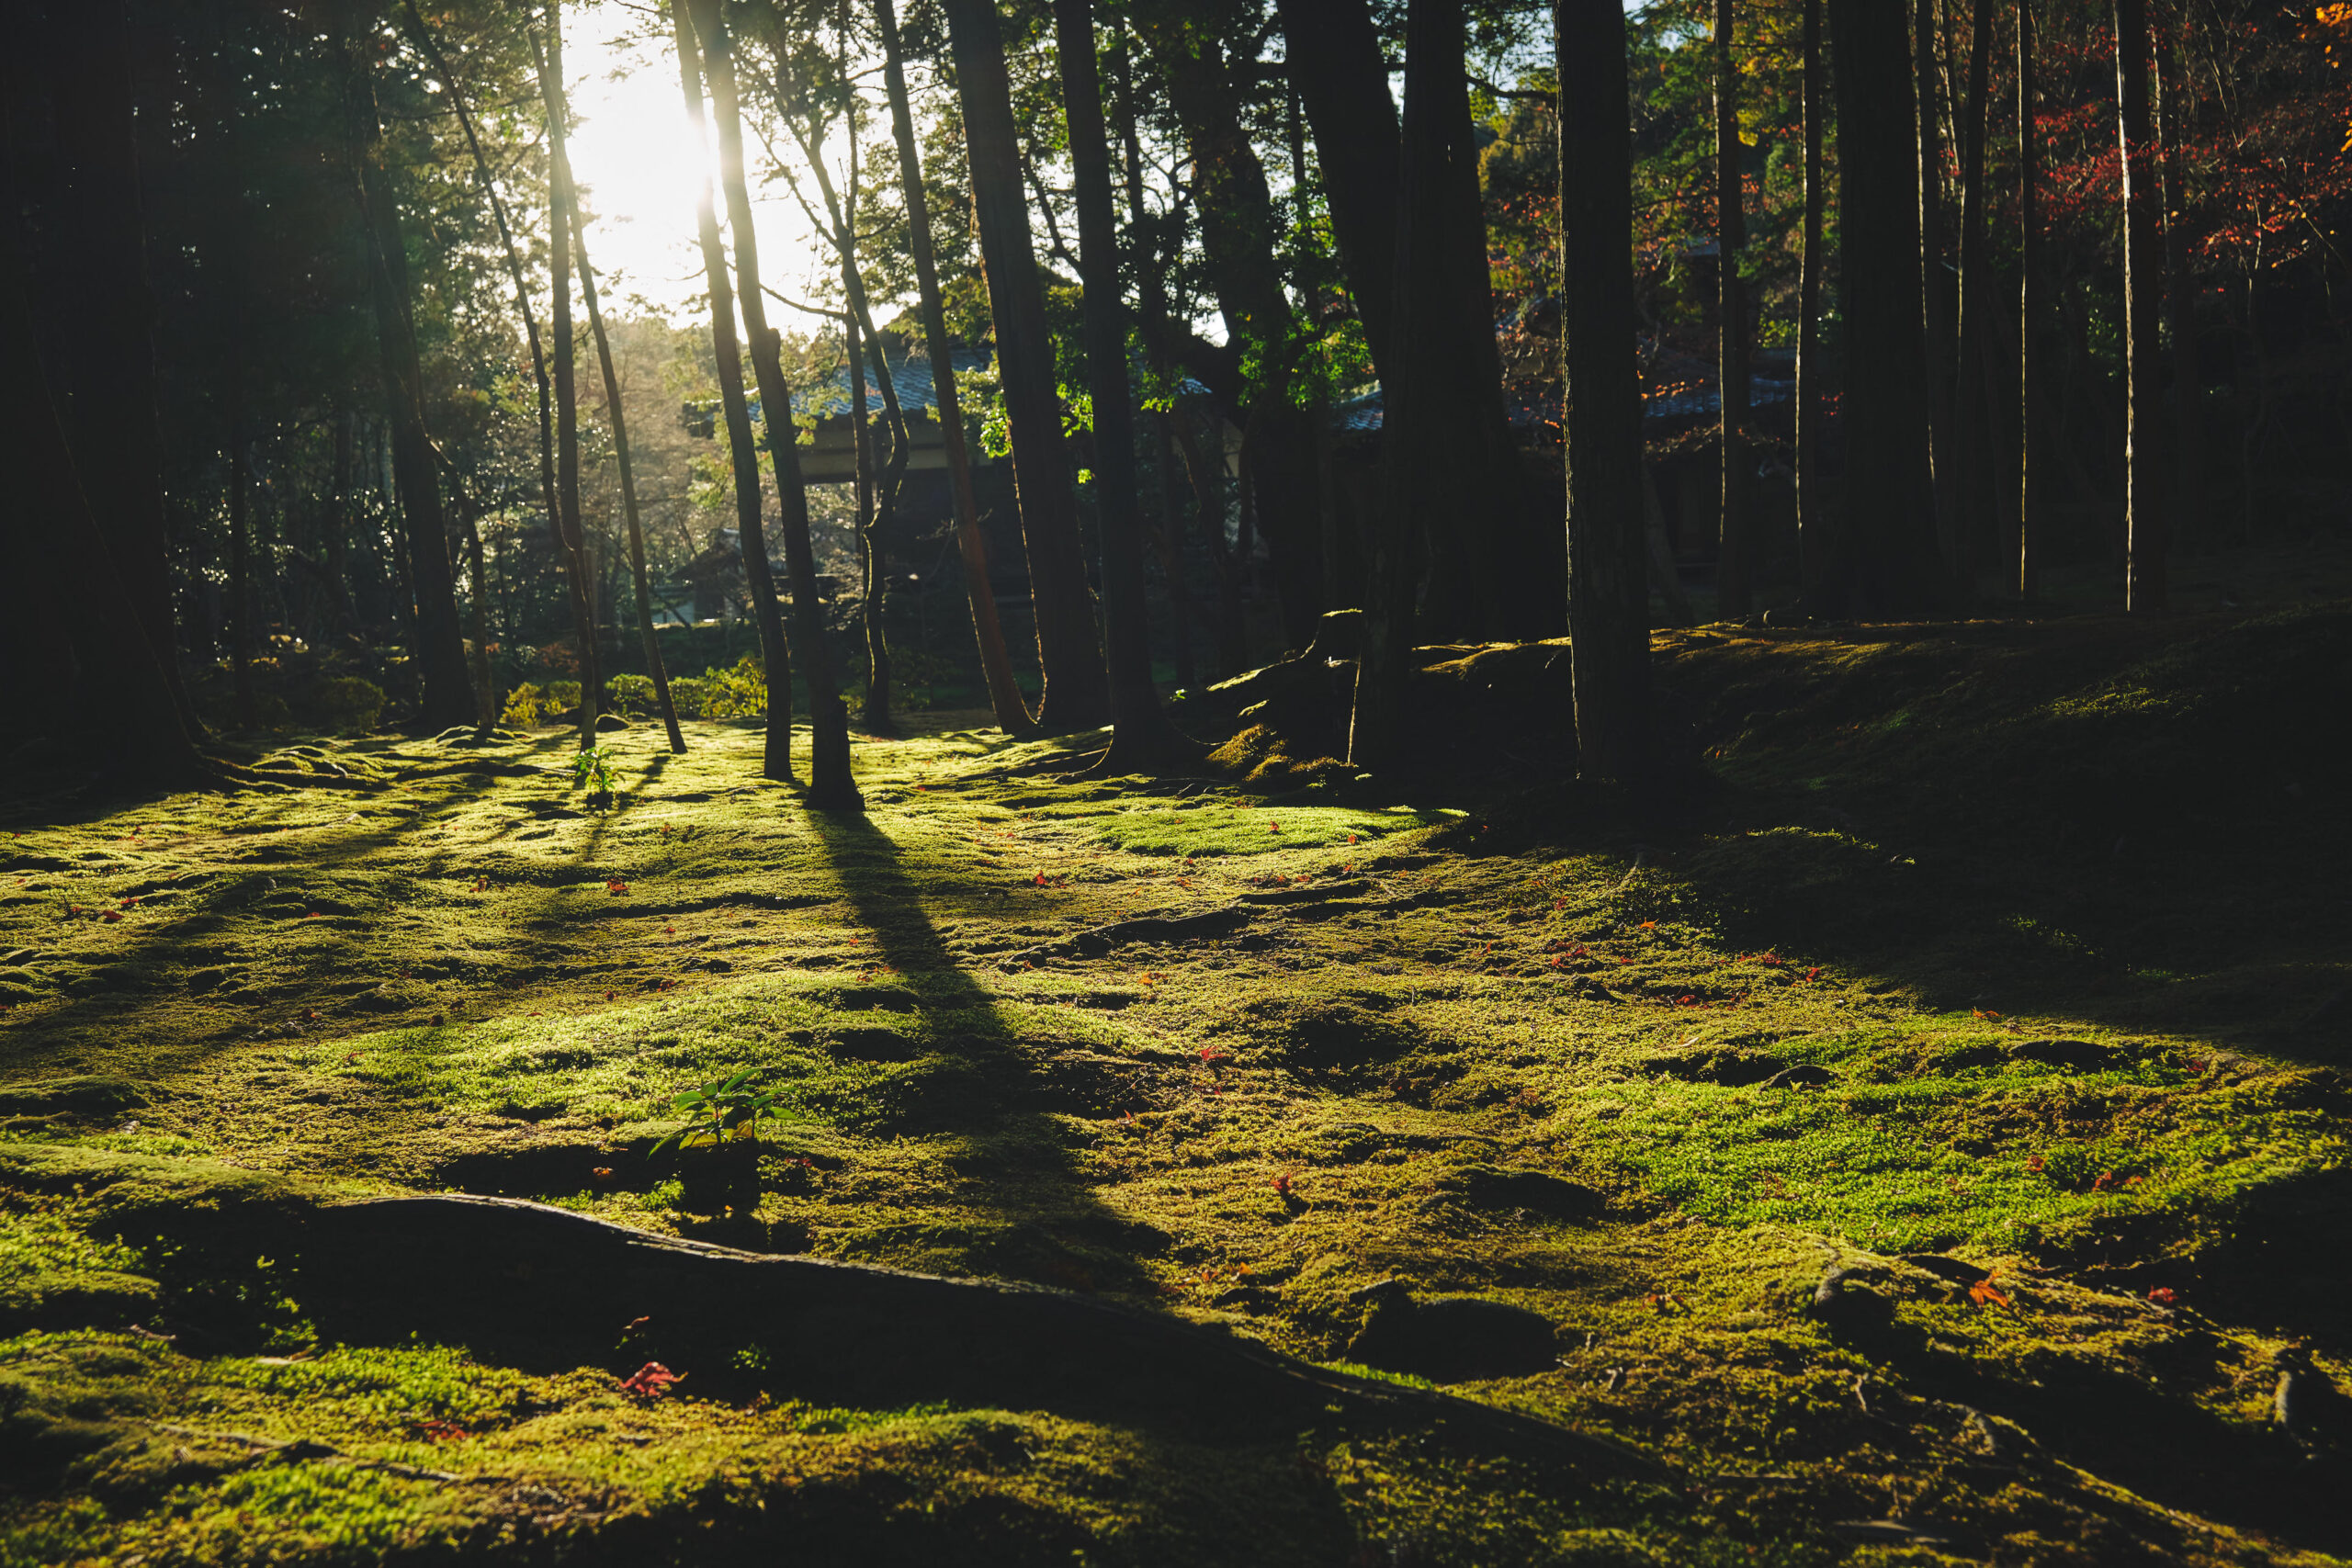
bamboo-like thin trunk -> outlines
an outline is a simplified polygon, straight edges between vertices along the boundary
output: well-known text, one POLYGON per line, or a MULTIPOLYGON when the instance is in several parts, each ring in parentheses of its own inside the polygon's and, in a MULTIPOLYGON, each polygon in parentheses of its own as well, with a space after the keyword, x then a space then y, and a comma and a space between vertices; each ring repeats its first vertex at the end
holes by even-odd
POLYGON ((1960 507, 1951 561, 1955 587, 1963 597, 1972 594, 1978 566, 1991 557, 1989 513, 1991 433, 1985 399, 1986 230, 1985 149, 1989 104, 1989 67, 1994 10, 1992 0, 1977 0, 1964 87, 1955 116, 1961 140, 1962 185, 1960 243, 1959 324, 1953 407, 1953 451, 1959 468, 1952 490, 1960 507))
POLYGON ((1916 0, 1913 28, 1919 250, 1926 368, 1929 474, 1931 478, 1936 553, 1947 581, 1957 580, 1959 511, 1957 490, 1962 459, 1956 449, 1952 384, 1953 312, 1943 267, 1945 208, 1940 74, 1937 59, 1934 0, 1916 0))
POLYGON ((780 525, 791 585, 797 656, 811 710, 811 760, 808 804, 819 810, 862 810, 863 801, 853 776, 846 712, 835 683, 815 575, 805 486, 799 466, 788 386, 782 376, 779 335, 767 322, 761 284, 756 233, 744 168, 740 107, 731 41, 719 0, 691 0, 690 10, 702 50, 719 144, 719 171, 733 238, 739 308, 742 312, 781 507, 780 525))
POLYGON ((1798 304, 1794 463, 1799 547, 1799 581, 1807 603, 1815 596, 1823 555, 1821 535, 1823 513, 1818 467, 1822 402, 1819 328, 1824 277, 1823 222, 1826 196, 1822 146, 1827 113, 1823 60, 1822 0, 1803 0, 1802 36, 1803 162, 1804 198, 1798 304))
POLYGON ((917 276, 919 307, 932 372, 956 520, 957 543, 980 660, 997 723, 1010 736, 1032 735, 1036 728, 1015 681, 996 607, 987 547, 978 519, 967 437, 956 389, 917 147, 914 135, 892 0, 875 0, 884 48, 885 76, 910 231, 910 247, 917 276))
POLYGON ((2157 185, 2159 156, 2152 111, 2146 0, 2114 0, 2121 184, 2126 331, 2126 612, 2134 615, 2161 614, 2166 600, 2166 551, 2161 454, 2164 423, 2160 383, 2164 247, 2157 185))
POLYGON ((2162 169, 2167 315, 2172 370, 2172 403, 2177 430, 2172 443, 2175 507, 2170 515, 2174 538, 2193 538, 2202 533, 2206 462, 2196 306, 2197 288, 2188 263, 2186 165, 2182 146, 2189 107, 2185 82, 2175 63, 2172 42, 2159 39, 2155 48, 2156 82, 2164 150, 2162 169))
POLYGON ((2033 0, 2018 0, 2018 197, 2020 219, 2020 275, 2018 330, 2018 519, 2015 544, 2018 597, 2030 600, 2038 592, 2041 519, 2038 504, 2039 468, 2032 452, 2039 360, 2034 343, 2035 321, 2040 312, 2041 235, 2039 205, 2040 138, 2036 124, 2037 102, 2033 0))
POLYGON ((1734 52, 1735 0, 1715 0, 1713 47, 1715 73, 1715 152, 1718 210, 1719 443, 1721 508, 1717 575, 1717 614, 1727 619, 1745 617, 1749 604, 1748 473, 1745 437, 1750 395, 1745 280, 1742 276, 1746 232, 1737 103, 1737 69, 1734 52))
POLYGON ((687 750, 672 698, 668 678, 653 626, 650 581, 646 564, 639 502, 633 476, 633 463, 617 368, 602 316, 593 270, 585 244, 583 225, 574 224, 572 232, 582 297, 598 355, 614 442, 626 525, 630 569, 640 641, 673 755, 687 750))
POLYGON ((734 291, 719 231, 704 124, 703 69, 686 0, 671 0, 673 29, 686 113, 704 162, 697 203, 697 227, 712 321, 714 361, 729 438, 741 544, 754 628, 763 662, 766 702, 763 776, 781 783, 792 780, 790 656, 766 547, 757 446, 749 415, 740 343, 736 330, 734 291))

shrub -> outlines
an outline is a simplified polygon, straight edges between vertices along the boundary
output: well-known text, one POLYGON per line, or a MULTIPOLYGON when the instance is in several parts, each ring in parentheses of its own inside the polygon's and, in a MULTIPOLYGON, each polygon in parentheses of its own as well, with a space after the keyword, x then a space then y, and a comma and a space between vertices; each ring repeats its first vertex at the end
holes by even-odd
POLYGON ((546 699, 537 685, 527 682, 517 686, 509 695, 501 718, 502 725, 518 728, 536 728, 541 721, 541 711, 546 699))
POLYGON ((649 675, 623 674, 612 677, 606 683, 608 692, 617 711, 625 715, 654 712, 658 706, 654 682, 649 675))
POLYGON ((766 694, 763 667, 756 654, 746 654, 736 665, 729 669, 710 668, 706 671, 700 683, 703 687, 701 716, 710 718, 763 716, 766 711, 766 694))
POLYGON ((549 711, 548 717, 577 709, 582 700, 582 683, 576 681, 551 681, 546 685, 543 706, 549 711))
POLYGON ((697 678, 673 678, 670 684, 673 705, 680 719, 706 717, 705 705, 706 691, 704 682, 697 678))
POLYGON ((376 727, 387 700, 383 690, 372 682, 354 675, 323 680, 311 691, 308 703, 324 728, 345 732, 366 731, 376 727))

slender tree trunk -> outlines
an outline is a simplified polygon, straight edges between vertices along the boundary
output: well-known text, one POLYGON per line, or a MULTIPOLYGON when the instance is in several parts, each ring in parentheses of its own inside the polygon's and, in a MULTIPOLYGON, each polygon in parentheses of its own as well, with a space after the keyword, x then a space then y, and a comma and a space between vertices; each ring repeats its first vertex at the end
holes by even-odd
POLYGON ((1824 592, 1826 614, 1884 616, 1924 614, 1938 601, 1939 555, 1929 466, 1917 159, 1908 152, 1917 125, 1912 62, 1903 11, 1880 0, 1827 0, 1833 50, 1841 187, 1841 275, 1847 348, 1843 390, 1845 474, 1824 592))
POLYGON ((2123 231, 2127 398, 2126 459, 2126 610, 2132 615, 2156 615, 2166 607, 2166 569, 2161 450, 2165 438, 2160 380, 2164 254, 2158 181, 2160 151, 2155 135, 2150 91, 2150 40, 2145 0, 2114 0, 2123 231))
POLYGON ((811 708, 811 761, 808 805, 817 809, 854 811, 864 807, 852 772, 846 710, 835 684, 814 568, 806 492, 799 466, 788 388, 782 374, 779 334, 766 323, 753 219, 744 171, 739 101, 731 45, 719 0, 691 0, 692 15, 701 43, 719 144, 719 166, 733 237, 739 307, 742 312, 781 504, 780 525, 791 581, 797 650, 811 708))
POLYGON ((1944 569, 1951 571, 1962 558, 1957 547, 1959 506, 1957 489, 1962 459, 1955 449, 1952 369, 1954 309, 1943 265, 1945 234, 1944 158, 1934 0, 1916 0, 1913 29, 1915 93, 1913 126, 1917 150, 1916 194, 1925 345, 1926 401, 1937 555, 1944 569))
MULTIPOLYGON (((697 224, 713 327, 714 361, 729 438, 741 548, 754 625, 763 666, 767 705, 763 776, 780 782, 791 781, 791 697, 789 653, 765 542, 758 452, 750 418, 735 320, 736 305, 718 226, 712 181, 705 172, 698 191, 697 224)), ((688 0, 671 0, 673 39, 680 62, 682 92, 697 146, 706 149, 702 59, 687 13, 688 0)))
POLYGON ((1715 118, 1719 267, 1719 345, 1721 519, 1717 578, 1718 615, 1727 619, 1745 618, 1750 603, 1748 520, 1749 467, 1745 436, 1749 410, 1750 387, 1744 265, 1746 240, 1742 146, 1738 130, 1737 69, 1734 50, 1735 0, 1714 0, 1715 118))
POLYGON ((1157 452, 1155 465, 1160 505, 1161 525, 1158 536, 1158 549, 1170 600, 1173 637, 1173 662, 1178 686, 1188 692, 1195 688, 1196 676, 1192 649, 1191 624, 1193 612, 1182 548, 1182 514, 1175 490, 1174 468, 1177 460, 1167 412, 1159 412, 1154 414, 1157 452))
POLYGON ((626 415, 617 368, 601 313, 593 269, 584 240, 584 226, 574 224, 572 233, 583 301, 599 357, 620 483, 638 626, 643 652, 673 755, 687 750, 676 715, 652 617, 652 602, 626 415))
POLYGON ((1395 347, 1388 320, 1395 290, 1396 179, 1401 146, 1396 104, 1390 94, 1388 73, 1367 0, 1277 0, 1292 79, 1315 138, 1332 230, 1355 309, 1378 375, 1389 362, 1395 347))
POLYGON ((1461 503, 1458 467, 1470 455, 1440 440, 1448 425, 1430 406, 1454 397, 1462 384, 1445 362, 1460 341, 1436 329, 1452 283, 1447 228, 1455 188, 1448 168, 1464 43, 1461 0, 1416 0, 1409 6, 1393 331, 1407 360, 1393 382, 1384 382, 1382 461, 1385 498, 1372 543, 1366 607, 1350 738, 1350 760, 1360 766, 1384 771, 1409 756, 1414 728, 1409 705, 1415 610, 1417 534, 1426 519, 1461 503))
POLYGON ((1978 570, 1994 556, 1991 509, 1984 503, 1993 491, 1990 408, 1986 400, 1987 278, 1985 154, 1989 109, 1989 67, 1995 10, 1992 0, 1976 0, 1963 99, 1956 115, 1962 144, 1962 205, 1960 235, 1959 327, 1953 410, 1953 449, 1959 468, 1952 489, 1960 508, 1951 565, 1955 581, 1964 595, 1972 593, 1978 570))
POLYGON ((2188 206, 2183 143, 2191 109, 2185 81, 2174 60, 2175 40, 2159 39, 2154 53, 2164 144, 2163 164, 2167 320, 2172 364, 2172 401, 2177 434, 2172 446, 2175 473, 2175 508, 2170 519, 2174 539, 2193 538, 2202 534, 2205 479, 2205 431, 2196 309, 2197 287, 2188 262, 2188 206))
MULTIPOLYGON (((1624 15, 1621 0, 1558 0, 1555 11, 1561 113, 1562 301, 1567 386, 1566 421, 1571 670, 1579 776, 1590 780, 1636 781, 1646 772, 1649 665, 1640 408, 1632 261, 1631 146, 1624 15)), ((1728 38, 1728 16, 1719 9, 1718 25, 1728 38)))
POLYGON ((1799 579, 1806 604, 1815 600, 1822 561, 1820 476, 1818 471, 1822 411, 1819 325, 1825 273, 1823 222, 1826 196, 1822 141, 1828 110, 1823 65, 1822 0, 1802 0, 1802 65, 1804 197, 1798 303, 1798 343, 1795 398, 1795 481, 1798 524, 1799 579))
POLYGON ((422 723, 439 728, 464 724, 473 714, 474 698, 464 656, 439 480, 424 417, 423 382, 412 314, 412 293, 405 252, 389 173, 381 164, 382 145, 372 81, 366 63, 355 53, 340 4, 335 14, 345 71, 347 127, 368 240, 368 274, 390 425, 393 466, 402 517, 415 606, 414 646, 423 685, 422 723))
POLYGON ((2033 0, 2018 0, 2017 49, 2018 169, 2018 204, 2020 219, 2020 266, 2018 344, 2018 523, 2014 544, 2019 598, 2030 600, 2038 593, 2041 520, 2038 504, 2040 472, 2033 450, 2040 358, 2034 340, 2041 302, 2042 235, 2041 230, 2039 181, 2041 154, 2036 80, 2037 65, 2033 0))
POLYGON ((568 161, 567 138, 568 107, 562 76, 560 0, 547 0, 548 32, 546 49, 537 61, 548 130, 549 156, 549 246, 551 286, 551 357, 556 423, 556 466, 559 536, 568 566, 582 685, 578 743, 582 751, 595 746, 603 694, 597 633, 596 596, 582 521, 579 483, 575 339, 571 300, 572 231, 577 226, 577 202, 568 161))
POLYGON ((478 524, 478 508, 467 506, 462 514, 471 587, 470 620, 474 649, 473 668, 481 729, 484 734, 496 727, 503 714, 489 653, 489 608, 492 592, 487 576, 484 547, 478 524))
POLYGON ((1010 736, 1033 733, 1035 725, 1016 683, 997 612, 986 543, 978 519, 965 427, 954 378, 951 344, 947 333, 895 17, 891 0, 875 0, 884 47, 885 74, 918 288, 918 306, 929 357, 956 520, 957 543, 981 665, 997 723, 1010 736))
POLYGON ((1029 227, 1005 62, 993 0, 944 0, 968 146, 972 193, 1013 453, 1015 481, 1029 564, 1044 685, 1038 710, 1038 724, 1057 731, 1093 728, 1110 719, 1110 690, 1088 590, 1076 505, 1062 435, 1061 414, 1029 227))
POLYGON ((1110 160, 1095 48, 1091 0, 1054 0, 1053 7, 1080 235, 1088 374, 1092 410, 1104 627, 1114 733, 1098 770, 1110 775, 1148 770, 1193 755, 1198 750, 1176 731, 1162 710, 1152 681, 1125 321, 1120 276, 1110 160))

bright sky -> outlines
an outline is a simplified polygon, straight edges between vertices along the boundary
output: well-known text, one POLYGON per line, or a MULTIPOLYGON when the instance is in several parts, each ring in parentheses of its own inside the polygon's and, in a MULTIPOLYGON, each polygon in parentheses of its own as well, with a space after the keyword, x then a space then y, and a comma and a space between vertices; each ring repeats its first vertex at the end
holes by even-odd
MULTIPOLYGON (((639 296, 656 312, 676 321, 702 316, 702 264, 695 232, 696 152, 684 114, 675 56, 667 42, 628 41, 644 28, 650 9, 603 0, 592 6, 566 8, 565 67, 577 124, 569 149, 590 219, 589 251, 616 311, 639 296)), ((763 193, 757 183, 764 155, 754 140, 747 146, 763 275, 769 286, 795 299, 809 299, 814 276, 827 262, 804 215, 781 184, 763 193)), ((818 321, 769 301, 771 318, 781 330, 807 333, 818 321)))

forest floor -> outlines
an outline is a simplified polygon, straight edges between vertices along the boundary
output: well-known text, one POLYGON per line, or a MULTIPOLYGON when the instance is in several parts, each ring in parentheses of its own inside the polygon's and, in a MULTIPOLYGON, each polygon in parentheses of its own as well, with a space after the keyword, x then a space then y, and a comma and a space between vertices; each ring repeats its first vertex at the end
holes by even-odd
MULTIPOLYGON (((649 725, 615 733, 618 799, 595 810, 571 783, 569 735, 323 739, 273 755, 326 787, 101 804, 25 777, 0 864, 0 1563, 437 1561, 1234 1563, 2291 1563, 2352 1557, 2352 1310, 2338 1254, 2352 1215, 2346 722, 2352 604, 2253 615, 1660 635, 1661 675, 1696 765, 1667 799, 1634 804, 1494 769, 1397 782, 1334 777, 1274 796, 1229 779, 1067 781, 1086 737, 1021 745, 955 727, 857 747, 864 817, 812 815, 793 788, 760 781, 755 725, 691 724, 682 757, 649 725), (318 1237, 356 1199, 440 1190, 530 1199, 634 1230, 760 1253, 1033 1283, 1318 1364, 1333 1388, 1421 1387, 1614 1440, 1655 1470, 1339 1393, 1307 1417, 1083 1387, 1040 1366, 1035 1402, 928 1391, 862 1360, 799 1380, 824 1345, 664 1339, 665 1320, 553 1288, 482 1329, 446 1330, 427 1292, 472 1292, 463 1271, 356 1292, 318 1237), (748 1067, 778 1094, 752 1192, 712 1203, 658 1138, 679 1124, 673 1096, 748 1067)), ((1510 703, 1547 701, 1523 649, 1486 649, 1432 668, 1510 703)))

